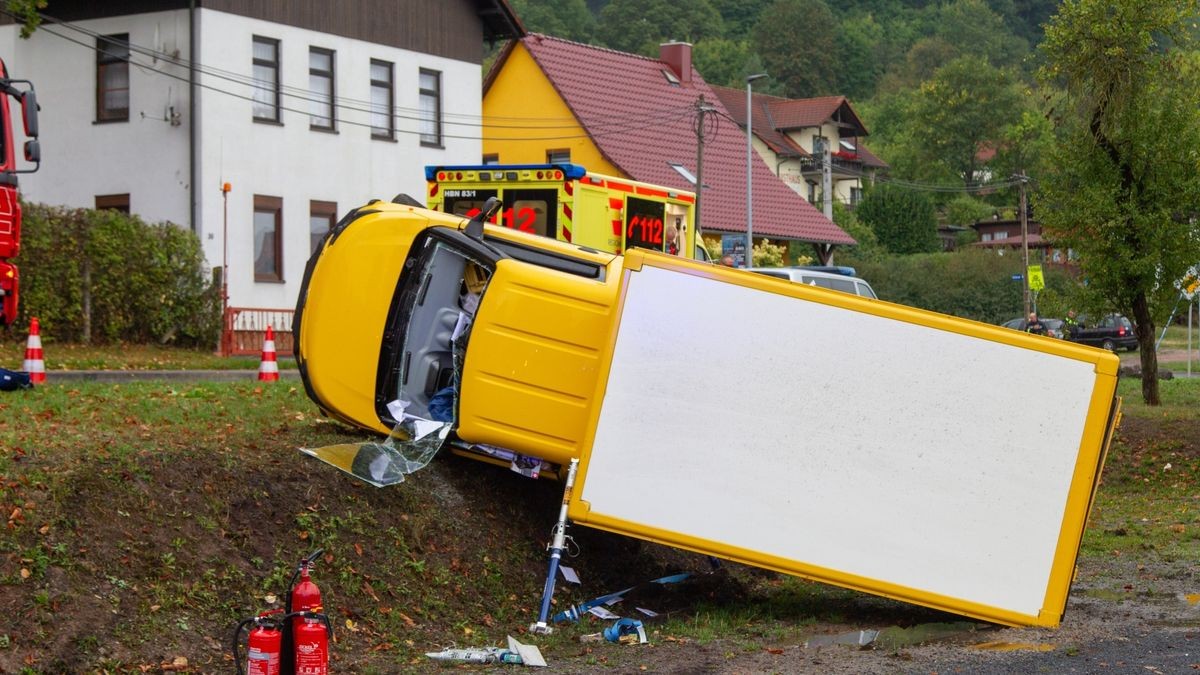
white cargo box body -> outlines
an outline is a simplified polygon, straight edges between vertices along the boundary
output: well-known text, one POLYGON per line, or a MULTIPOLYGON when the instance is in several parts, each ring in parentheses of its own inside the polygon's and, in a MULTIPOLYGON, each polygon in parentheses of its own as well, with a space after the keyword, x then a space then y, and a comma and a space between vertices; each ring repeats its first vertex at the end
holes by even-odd
POLYGON ((1061 618, 1086 517, 1116 417, 1116 356, 1096 349, 844 294, 637 252, 626 254, 620 313, 591 437, 586 443, 569 512, 573 521, 902 600, 1011 625, 1057 625, 1061 618))

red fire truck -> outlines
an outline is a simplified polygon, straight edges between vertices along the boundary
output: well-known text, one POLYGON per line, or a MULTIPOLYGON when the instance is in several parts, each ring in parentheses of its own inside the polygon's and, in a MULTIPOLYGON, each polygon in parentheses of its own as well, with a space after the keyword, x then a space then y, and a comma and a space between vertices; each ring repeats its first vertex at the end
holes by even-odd
POLYGON ((9 326, 16 318, 18 304, 19 278, 18 267, 11 261, 19 252, 22 215, 18 195, 18 174, 35 172, 40 165, 40 149, 38 141, 37 103, 33 85, 30 81, 10 78, 5 64, 0 59, 0 325, 9 326), (26 140, 23 147, 24 167, 18 169, 14 141, 13 125, 10 111, 10 97, 20 103, 26 140))

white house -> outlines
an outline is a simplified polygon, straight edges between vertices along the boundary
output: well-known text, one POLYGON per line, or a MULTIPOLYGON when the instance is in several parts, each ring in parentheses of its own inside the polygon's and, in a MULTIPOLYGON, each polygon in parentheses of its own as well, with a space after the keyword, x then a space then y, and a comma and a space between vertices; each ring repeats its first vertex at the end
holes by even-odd
POLYGON ((311 0, 129 0, 99 3, 88 0, 53 0, 45 23, 27 40, 20 39, 17 25, 0 25, 0 52, 15 77, 33 80, 39 96, 43 161, 39 172, 21 178, 27 200, 78 207, 106 207, 127 210, 151 221, 170 221, 195 230, 214 269, 227 265, 230 306, 292 309, 313 242, 345 212, 372 199, 388 200, 403 192, 424 200, 424 165, 477 162, 481 154, 481 65, 486 43, 524 34, 507 0, 344 0, 336 3, 311 0))

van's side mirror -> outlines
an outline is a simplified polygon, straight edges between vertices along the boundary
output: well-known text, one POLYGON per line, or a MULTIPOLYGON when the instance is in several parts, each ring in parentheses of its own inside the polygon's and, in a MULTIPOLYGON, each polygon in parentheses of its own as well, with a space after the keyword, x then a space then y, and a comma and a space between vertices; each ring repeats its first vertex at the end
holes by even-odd
POLYGON ((23 117, 24 130, 27 137, 34 138, 38 137, 39 133, 38 124, 38 106, 35 91, 31 89, 22 93, 21 98, 23 117))

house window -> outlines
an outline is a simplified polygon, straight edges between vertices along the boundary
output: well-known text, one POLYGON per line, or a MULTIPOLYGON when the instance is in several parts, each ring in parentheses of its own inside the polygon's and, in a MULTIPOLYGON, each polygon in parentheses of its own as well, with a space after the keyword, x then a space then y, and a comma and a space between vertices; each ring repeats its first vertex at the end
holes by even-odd
POLYGON ((282 271, 282 199, 277 197, 254 195, 253 229, 254 233, 254 267, 255 281, 264 281, 277 282, 283 280, 282 271))
POLYGON ((280 122, 280 83, 279 40, 257 36, 253 36, 253 63, 252 72, 254 80, 253 103, 253 119, 259 121, 280 122))
POLYGON ((96 108, 96 120, 100 122, 125 121, 129 120, 129 34, 125 33, 97 37, 96 108))
POLYGON ((326 234, 335 223, 337 206, 335 202, 320 201, 312 200, 310 204, 310 254, 315 251, 326 234))
POLYGON ((127 192, 126 194, 98 195, 95 198, 95 209, 100 210, 112 210, 121 212, 126 214, 130 214, 130 196, 127 192))
POLYGON ((334 51, 315 47, 310 47, 309 61, 310 117, 310 128, 322 130, 333 130, 335 126, 334 93, 334 51))
POLYGON ((816 203, 816 184, 810 181, 806 181, 808 188, 808 193, 807 200, 811 203, 816 203))
POLYGON ((862 187, 850 187, 850 205, 858 205, 862 200, 862 187))
POLYGON ((570 149, 556 149, 546 151, 546 162, 552 164, 563 164, 570 163, 571 159, 570 149))
POLYGON ((1006 231, 999 231, 995 233, 994 239, 999 240, 1007 239, 1010 234, 1006 231))
POLYGON ((993 236, 991 232, 986 232, 981 234, 981 241, 987 242, 993 240, 993 236))
POLYGON ((482 160, 482 164, 487 165, 494 165, 499 164, 499 153, 492 153, 483 155, 482 160))
POLYGON ((436 71, 421 69, 419 77, 420 113, 420 140, 422 145, 438 147, 442 146, 441 73, 436 71))
POLYGON ((371 133, 373 138, 384 140, 393 140, 395 136, 394 94, 393 63, 372 59, 370 63, 371 117, 371 133))

